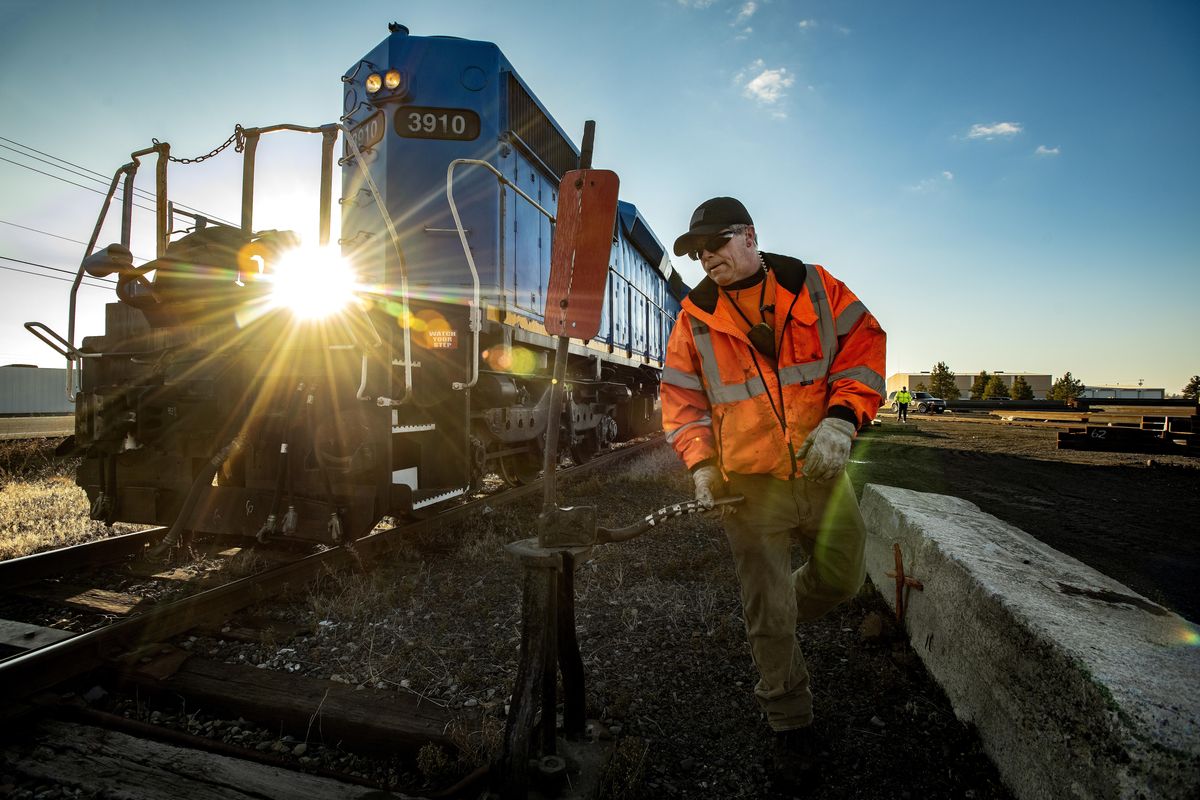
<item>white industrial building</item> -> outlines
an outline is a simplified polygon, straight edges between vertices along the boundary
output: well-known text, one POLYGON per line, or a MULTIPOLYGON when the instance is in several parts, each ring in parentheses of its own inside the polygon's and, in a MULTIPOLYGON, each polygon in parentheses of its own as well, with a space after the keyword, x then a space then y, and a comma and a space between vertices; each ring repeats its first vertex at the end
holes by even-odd
POLYGON ((66 368, 40 368, 31 366, 11 365, 0 367, 0 416, 23 416, 45 414, 70 414, 74 412, 74 406, 68 399, 65 386, 66 368))
MULTIPOLYGON (((1021 372, 1013 373, 1002 371, 989 371, 989 376, 998 375, 1010 389, 1016 377, 1020 376, 1029 384, 1033 392, 1034 399, 1045 399, 1053 383, 1053 378, 1050 374, 1021 372)), ((928 389, 931 381, 931 373, 927 371, 913 373, 895 373, 887 378, 886 385, 888 393, 907 387, 911 392, 922 384, 928 389)), ((972 384, 980 371, 973 372, 955 372, 954 381, 960 392, 960 399, 970 399, 972 384)))

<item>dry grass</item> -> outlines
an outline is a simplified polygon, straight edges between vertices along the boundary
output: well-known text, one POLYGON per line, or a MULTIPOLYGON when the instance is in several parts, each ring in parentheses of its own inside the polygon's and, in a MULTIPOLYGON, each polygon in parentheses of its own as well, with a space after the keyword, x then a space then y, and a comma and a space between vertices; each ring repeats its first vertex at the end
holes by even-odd
POLYGON ((7 482, 0 490, 0 559, 9 559, 42 550, 64 546, 87 540, 95 535, 93 524, 88 518, 87 498, 83 491, 65 478, 56 477, 40 480, 7 482))
MULTIPOLYGON (((58 459, 53 454, 57 439, 0 442, 0 559, 8 559, 91 540, 110 534, 110 530, 101 523, 90 519, 86 493, 72 482, 77 459, 58 459)), ((141 526, 116 525, 113 530, 124 532, 136 529, 141 526)))

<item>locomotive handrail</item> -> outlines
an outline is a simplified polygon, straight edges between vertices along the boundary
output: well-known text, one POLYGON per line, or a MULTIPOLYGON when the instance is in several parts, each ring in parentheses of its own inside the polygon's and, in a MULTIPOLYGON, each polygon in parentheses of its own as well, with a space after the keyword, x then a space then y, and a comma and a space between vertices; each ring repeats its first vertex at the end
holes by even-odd
MULTIPOLYGON (((345 142, 352 154, 382 216, 397 254, 400 269, 401 301, 407 315, 403 327, 404 374, 405 378, 404 395, 396 404, 403 404, 411 399, 412 385, 411 327, 409 323, 409 295, 406 263, 396 230, 376 184, 367 168, 360 149, 344 124, 338 126, 342 131, 345 142)), ((364 350, 361 381, 358 398, 365 399, 364 393, 367 381, 367 358, 364 350)))
POLYGON ((460 165, 481 166, 492 172, 501 185, 510 187, 550 220, 553 225, 556 221, 556 217, 545 209, 526 193, 510 181, 495 167, 485 160, 473 159, 455 159, 447 167, 447 198, 473 281, 473 292, 470 302, 470 327, 472 332, 473 350, 471 379, 467 383, 455 382, 451 386, 456 390, 466 390, 476 385, 479 373, 479 335, 481 328, 481 303, 480 280, 453 195, 453 172, 460 165))

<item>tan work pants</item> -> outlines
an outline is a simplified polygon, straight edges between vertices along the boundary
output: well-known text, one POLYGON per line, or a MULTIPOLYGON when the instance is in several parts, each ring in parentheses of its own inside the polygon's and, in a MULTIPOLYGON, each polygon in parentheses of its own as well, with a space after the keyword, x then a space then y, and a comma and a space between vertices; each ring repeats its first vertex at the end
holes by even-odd
POLYGON ((810 725, 813 717, 809 677, 796 635, 796 621, 812 621, 856 593, 864 580, 864 526, 850 480, 843 474, 833 481, 819 483, 800 478, 790 482, 765 475, 734 475, 730 476, 729 493, 745 495, 745 502, 724 522, 740 584, 744 616, 752 655, 761 676, 754 693, 773 730, 782 731, 810 725), (798 569, 792 570, 791 546, 795 534, 809 559, 798 569))

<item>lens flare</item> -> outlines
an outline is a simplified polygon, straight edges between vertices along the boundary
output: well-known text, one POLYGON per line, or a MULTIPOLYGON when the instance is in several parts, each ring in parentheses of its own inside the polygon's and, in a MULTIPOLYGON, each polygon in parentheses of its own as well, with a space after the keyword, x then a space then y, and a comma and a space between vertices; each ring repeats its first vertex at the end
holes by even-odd
POLYGON ((284 253, 274 267, 272 293, 272 305, 278 308, 289 308, 299 319, 312 320, 323 318, 341 311, 354 300, 356 292, 356 278, 349 264, 333 248, 315 249, 301 248, 284 253))

